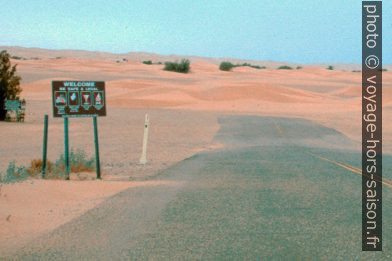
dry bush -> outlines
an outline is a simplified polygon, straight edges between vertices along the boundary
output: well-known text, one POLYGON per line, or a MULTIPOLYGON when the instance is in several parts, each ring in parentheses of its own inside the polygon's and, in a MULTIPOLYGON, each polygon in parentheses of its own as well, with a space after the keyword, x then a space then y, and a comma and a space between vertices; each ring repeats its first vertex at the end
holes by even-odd
MULTIPOLYGON (((30 176, 34 177, 38 174, 41 173, 42 169, 43 161, 40 159, 35 159, 31 161, 30 165, 27 170, 30 176)), ((47 161, 46 167, 46 171, 47 173, 52 172, 53 168, 53 163, 49 161, 47 161)))
MULTIPOLYGON (((86 154, 83 150, 76 150, 71 149, 69 156, 70 166, 70 172, 73 173, 86 172, 90 172, 95 170, 95 158, 88 158, 86 154)), ((47 179, 61 179, 65 178, 65 159, 63 153, 55 163, 47 161, 45 177, 47 179)), ((34 177, 41 173, 42 169, 42 165, 43 161, 40 159, 35 159, 31 161, 30 165, 27 170, 27 172, 30 176, 34 177)))

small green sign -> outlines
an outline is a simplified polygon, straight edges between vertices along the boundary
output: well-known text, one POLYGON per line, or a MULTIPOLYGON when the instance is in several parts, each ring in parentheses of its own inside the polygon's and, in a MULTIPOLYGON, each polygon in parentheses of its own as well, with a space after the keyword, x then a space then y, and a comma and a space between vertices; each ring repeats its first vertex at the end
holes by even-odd
POLYGON ((5 100, 5 110, 10 111, 16 111, 21 109, 21 101, 19 100, 5 100))

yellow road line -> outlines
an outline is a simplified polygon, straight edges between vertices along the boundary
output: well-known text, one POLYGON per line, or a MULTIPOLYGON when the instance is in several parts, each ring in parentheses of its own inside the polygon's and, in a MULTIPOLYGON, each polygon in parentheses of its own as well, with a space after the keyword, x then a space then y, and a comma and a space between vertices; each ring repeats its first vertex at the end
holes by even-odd
MULTIPOLYGON (((362 170, 353 166, 340 162, 335 161, 315 154, 314 153, 306 152, 309 154, 320 159, 331 163, 335 165, 339 166, 356 174, 360 176, 362 176, 362 170)), ((386 185, 387 187, 392 188, 392 181, 388 180, 389 179, 382 178, 382 184, 386 185)), ((379 178, 375 177, 374 179, 379 182, 379 178)))

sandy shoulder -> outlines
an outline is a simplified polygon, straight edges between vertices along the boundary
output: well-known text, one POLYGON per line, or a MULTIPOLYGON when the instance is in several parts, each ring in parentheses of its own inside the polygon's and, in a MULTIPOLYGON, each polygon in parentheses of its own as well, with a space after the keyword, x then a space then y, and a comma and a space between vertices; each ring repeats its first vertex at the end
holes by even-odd
POLYGON ((134 187, 145 186, 152 186, 163 185, 162 181, 139 181, 127 182, 105 181, 84 181, 40 180, 27 180, 27 181, 11 184, 5 184, 1 185, 0 196, 0 252, 5 253, 35 238, 60 226, 81 215, 90 209, 95 207, 109 197, 123 190, 134 187))

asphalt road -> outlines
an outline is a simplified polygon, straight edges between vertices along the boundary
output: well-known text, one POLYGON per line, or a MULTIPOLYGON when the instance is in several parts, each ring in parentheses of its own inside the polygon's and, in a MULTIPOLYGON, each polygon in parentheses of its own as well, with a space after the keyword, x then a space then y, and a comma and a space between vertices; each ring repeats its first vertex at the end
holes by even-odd
MULTIPOLYGON (((361 177, 354 170, 360 167, 361 158, 353 143, 341 133, 305 120, 246 116, 220 117, 221 128, 214 140, 226 144, 224 149, 198 154, 158 174, 154 179, 166 181, 162 186, 132 188, 115 195, 96 208, 89 211, 82 216, 25 246, 12 256, 4 259, 39 260, 261 260, 311 260, 315 259, 332 260, 391 259, 392 226, 391 197, 390 188, 385 186, 383 195, 384 249, 383 253, 365 253, 361 251, 361 177)), ((391 161, 391 157, 384 156, 384 165, 391 161)), ((390 175, 384 170, 386 179, 390 175)))

